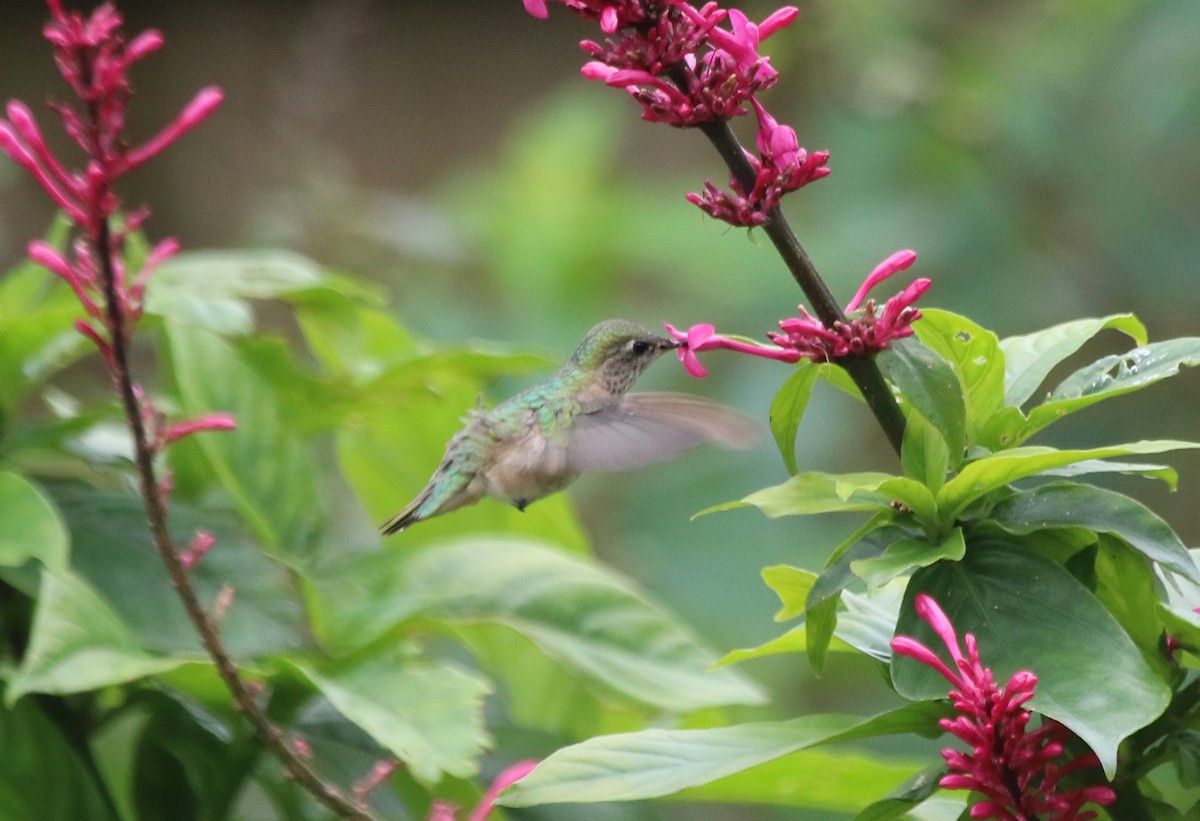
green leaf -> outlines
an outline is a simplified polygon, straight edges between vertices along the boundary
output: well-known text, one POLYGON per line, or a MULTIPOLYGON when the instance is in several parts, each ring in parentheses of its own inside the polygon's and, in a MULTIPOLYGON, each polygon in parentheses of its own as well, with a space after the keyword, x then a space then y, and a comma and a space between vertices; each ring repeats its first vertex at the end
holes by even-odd
POLYGON ((670 798, 677 801, 732 802, 747 804, 766 804, 845 813, 857 811, 869 796, 877 795, 898 781, 908 778, 920 764, 859 753, 836 752, 828 749, 808 749, 793 753, 698 787, 685 789, 670 798), (833 777, 797 778, 798 773, 814 774, 818 773, 837 774, 833 777))
POLYGON ((789 474, 795 475, 798 471, 795 448, 799 426, 808 403, 818 374, 818 369, 808 363, 802 363, 783 384, 773 400, 769 413, 770 427, 789 474))
MULTIPOLYGON (((995 334, 959 315, 935 309, 924 309, 920 320, 914 324, 914 331, 923 344, 937 353, 951 365, 961 384, 962 400, 965 406, 965 427, 966 448, 973 446, 989 418, 1003 406, 1004 378, 1004 359, 995 334)), ((949 441, 952 464, 957 465, 964 450, 956 447, 954 441, 949 441)))
POLYGON ((46 498, 38 488, 17 474, 0 471, 0 566, 18 567, 31 559, 37 560, 52 570, 65 570, 69 546, 68 535, 61 518, 51 501, 46 498))
POLYGON ((1185 546, 1167 523, 1139 502, 1121 493, 1085 484, 1057 482, 1028 491, 1019 491, 1003 501, 992 510, 990 518, 1008 532, 1022 535, 1052 527, 1084 527, 1097 532, 1111 534, 1121 539, 1150 559, 1195 582, 1200 583, 1200 571, 1185 546))
MULTIPOLYGON (((1018 540, 995 539, 971 544, 963 561, 940 563, 916 572, 910 580, 896 634, 912 636, 936 651, 943 645, 916 615, 912 604, 919 593, 928 594, 941 606, 960 635, 975 634, 983 664, 993 670, 997 682, 1004 682, 1019 669, 1032 670, 1039 679, 1031 708, 1063 723, 1093 748, 1110 779, 1115 770, 1117 747, 1125 737, 1157 718, 1169 702, 1171 689, 1147 664, 1137 647, 1105 607, 1062 566, 1029 550, 1038 548, 1037 533, 1018 540)), ((949 686, 934 670, 910 658, 895 655, 892 664, 892 678, 898 692, 909 699, 944 698, 949 686)))
MULTIPOLYGON (((906 813, 938 792, 940 778, 948 773, 945 763, 929 766, 912 776, 883 799, 872 804, 854 817, 854 821, 893 821, 893 819, 907 818, 906 813)), ((966 802, 961 802, 964 808, 966 802)))
POLYGON ((433 785, 445 774, 466 779, 477 772, 476 758, 489 743, 482 716, 483 699, 490 689, 487 682, 450 665, 437 665, 403 658, 399 653, 378 655, 354 665, 328 671, 297 663, 293 664, 343 714, 399 758, 420 782, 433 785))
POLYGON ((313 612, 319 637, 335 646, 360 639, 347 633, 375 635, 406 619, 415 617, 455 624, 489 624, 506 626, 531 639, 545 654, 596 682, 638 701, 668 710, 684 711, 736 703, 760 703, 764 698, 758 687, 734 671, 709 669, 718 657, 676 619, 649 601, 628 582, 605 568, 543 545, 503 538, 475 537, 437 545, 399 557, 391 553, 352 559, 324 569, 312 582, 318 597, 313 612))
POLYGON ((1070 321, 1026 335, 1009 337, 1000 341, 1005 363, 1005 404, 1018 408, 1032 397, 1053 368, 1076 352, 1088 341, 1103 329, 1117 329, 1131 337, 1137 345, 1145 345, 1147 340, 1145 326, 1131 314, 1117 314, 1102 318, 1093 318, 1070 321))
POLYGON ((781 484, 758 491, 741 500, 709 508, 697 515, 745 506, 755 506, 771 519, 788 515, 808 515, 821 513, 888 509, 893 498, 874 491, 884 482, 898 478, 886 473, 863 473, 835 474, 809 472, 795 475, 781 484))
POLYGON ((909 416, 906 422, 901 452, 901 461, 905 477, 910 478, 924 485, 932 495, 938 492, 945 482, 950 463, 950 454, 944 436, 919 414, 909 416))
POLYGON ((1099 542, 1094 564, 1096 598, 1103 604, 1142 651, 1143 657, 1164 676, 1169 675, 1170 663, 1162 651, 1163 624, 1156 610, 1161 601, 1156 588, 1160 581, 1145 558, 1127 544, 1115 538, 1103 537, 1099 542))
POLYGON ((324 282, 324 275, 315 263, 293 252, 276 250, 183 252, 161 265, 151 280, 146 295, 146 312, 164 317, 168 328, 182 323, 227 335, 249 334, 253 327, 253 316, 246 299, 268 299, 314 287, 324 282))
MULTIPOLYGON (((776 637, 756 647, 735 649, 721 658, 715 665, 720 667, 758 658, 781 654, 806 652, 808 645, 808 624, 801 624, 776 637)), ((853 647, 835 638, 828 645, 828 649, 837 652, 845 652, 854 651, 853 647)))
POLYGON ((762 569, 761 575, 767 586, 773 590, 780 599, 782 606, 774 618, 777 623, 795 618, 803 614, 806 608, 806 600, 817 577, 813 572, 786 565, 777 565, 762 569))
POLYGON ((43 573, 27 650, 20 666, 9 682, 4 699, 10 706, 26 693, 75 693, 126 682, 172 669, 188 661, 202 660, 199 654, 190 658, 157 656, 144 652, 116 614, 85 581, 69 571, 54 571, 47 569, 43 573))
POLYGON ((284 425, 277 399, 228 342, 205 330, 169 322, 166 328, 172 366, 184 415, 194 417, 213 412, 229 412, 236 418, 237 430, 196 434, 195 441, 240 512, 264 546, 274 554, 299 563, 311 557, 313 533, 322 512, 315 478, 318 472, 305 442, 284 425))
POLYGON ((1086 460, 1066 466, 1042 472, 1044 476, 1069 477, 1107 473, 1116 473, 1128 475, 1136 475, 1163 481, 1173 491, 1177 489, 1178 477, 1177 471, 1170 466, 1145 463, 1136 463, 1116 461, 1086 460))
POLYGON ((956 561, 964 557, 966 546, 961 529, 955 528, 948 537, 939 544, 932 544, 925 538, 900 539, 889 544, 882 554, 875 557, 850 562, 851 571, 866 582, 869 588, 879 588, 901 574, 918 567, 924 567, 943 559, 956 561))
MULTIPOLYGON (((815 715, 779 722, 765 722, 702 730, 652 730, 601 736, 559 750, 540 763, 532 773, 505 791, 499 803, 508 806, 530 806, 539 804, 637 800, 668 795, 738 773, 788 754, 822 744, 907 732, 928 733, 945 711, 939 705, 915 704, 870 719, 838 715, 815 715)), ((823 773, 810 773, 814 779, 824 779, 823 773)))
POLYGON ((944 521, 952 521, 968 506, 977 499, 1014 481, 1087 460, 1139 454, 1160 453, 1174 450, 1196 448, 1199 444, 1175 440, 1145 440, 1138 442, 1088 449, 1070 450, 1029 446, 1011 449, 977 459, 968 464, 942 488, 937 497, 938 514, 944 521))
MULTIPOLYGON (((131 494, 100 491, 84 485, 56 483, 47 486, 71 527, 73 569, 108 602, 144 649, 167 653, 200 653, 202 649, 191 621, 187 618, 149 534, 142 499, 131 494)), ((199 601, 207 605, 215 601, 224 585, 231 584, 236 588, 235 604, 221 622, 221 635, 227 649, 236 657, 253 657, 294 651, 308 646, 308 625, 292 579, 283 566, 257 549, 233 514, 200 509, 178 499, 171 503, 170 530, 175 545, 185 548, 198 530, 206 530, 218 540, 213 548, 189 573, 199 601)))
POLYGON ((0 817, 8 821, 50 821, 54 819, 84 819, 106 821, 117 817, 75 746, 75 739, 67 738, 66 731, 76 729, 75 725, 62 726, 61 717, 48 714, 39 704, 27 699, 9 709, 0 704, 0 735, 4 748, 4 763, 0 770, 0 817))
POLYGON ((964 452, 966 419, 962 387, 953 368, 942 356, 912 338, 897 340, 876 359, 885 376, 898 389, 903 400, 937 429, 945 440, 950 454, 956 459, 964 452))
POLYGON ((1031 409, 1026 418, 1016 408, 997 415, 980 442, 993 450, 1019 444, 1057 420, 1100 401, 1141 389, 1178 373, 1180 367, 1200 365, 1200 337, 1184 337, 1142 346, 1127 353, 1108 356, 1078 370, 1057 386, 1045 402, 1031 409))

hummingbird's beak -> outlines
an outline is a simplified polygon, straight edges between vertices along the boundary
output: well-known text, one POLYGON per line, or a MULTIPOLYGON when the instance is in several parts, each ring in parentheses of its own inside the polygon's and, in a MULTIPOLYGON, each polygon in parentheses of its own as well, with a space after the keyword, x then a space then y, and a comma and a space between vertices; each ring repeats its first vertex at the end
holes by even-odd
POLYGON ((686 347, 687 343, 686 340, 667 339, 663 337, 663 342, 660 346, 665 350, 674 350, 682 347, 686 347))

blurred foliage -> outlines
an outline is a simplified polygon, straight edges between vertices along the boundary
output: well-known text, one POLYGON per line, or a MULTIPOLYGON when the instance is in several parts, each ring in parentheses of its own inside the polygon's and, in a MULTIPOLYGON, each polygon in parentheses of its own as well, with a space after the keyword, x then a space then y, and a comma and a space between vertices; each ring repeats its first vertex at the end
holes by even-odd
MULTIPOLYGON (((802 298, 765 242, 705 220, 682 196, 725 174, 699 135, 637 123, 634 103, 575 74, 583 30, 562 16, 536 24, 513 2, 248 4, 219 0, 177 5, 123 2, 131 27, 160 26, 173 47, 135 77, 147 123, 199 84, 221 83, 230 101, 205 136, 191 137, 129 196, 154 204, 158 224, 191 247, 285 246, 340 270, 367 273, 378 287, 354 286, 327 273, 286 296, 291 308, 189 292, 181 269, 175 320, 165 330, 160 390, 190 413, 236 402, 264 435, 240 448, 212 434, 172 450, 184 539, 200 523, 219 532, 228 557, 210 556, 213 585, 246 560, 293 578, 343 553, 371 555, 372 523, 419 486, 477 394, 498 398, 556 360, 599 318, 701 322, 759 337, 802 298), (228 385, 203 376, 208 359, 176 365, 170 354, 181 341, 196 342, 240 375, 228 385), (288 483, 304 511, 256 495, 244 477, 288 483), (515 354, 479 340, 508 340, 537 355, 515 354), (237 544, 272 548, 270 560, 237 544)), ((799 233, 836 293, 845 297, 877 260, 901 246, 919 251, 918 273, 936 281, 928 299, 1009 335, 1071 318, 1133 310, 1160 336, 1195 333, 1200 201, 1200 6, 1190 0, 1087 0, 951 3, 822 0, 803 4, 799 23, 768 43, 783 80, 766 102, 810 147, 831 149, 833 176, 784 203, 799 233)), ((747 454, 702 455, 619 479, 583 478, 572 495, 579 519, 560 498, 521 514, 486 505, 407 533, 415 546, 482 529, 516 530, 578 553, 589 540, 602 560, 635 578, 721 649, 770 640, 773 602, 758 569, 782 563, 816 567, 854 528, 845 513, 774 524, 750 510, 687 522, 697 510, 786 479, 786 467, 767 441, 747 454)), ((116 498, 78 499, 79 481, 117 495, 127 492, 113 407, 92 400, 105 381, 89 363, 69 367, 86 349, 69 328, 71 297, 21 269, 15 274, 47 301, 1 348, 4 464, 12 473, 54 477, 41 488, 72 524, 71 562, 105 564, 79 525, 116 498)), ((503 690, 520 725, 626 729, 633 719, 614 719, 508 627, 455 626, 454 634, 504 682, 506 658, 565 689, 503 690)), ((1139 436, 1193 436, 1200 388, 1193 376, 1064 421, 1055 444, 1087 446, 1139 436)), ((895 469, 894 461, 867 415, 846 396, 816 391, 795 445, 804 470, 895 469)), ((787 656, 753 662, 784 716, 816 707, 855 712, 890 695, 859 663, 840 653, 818 680, 787 656)), ((764 420, 785 371, 772 363, 714 360, 702 385, 660 364, 644 384, 709 393, 764 420)), ((7 96, 36 100, 60 93, 48 85, 38 3, 8 10, 0 26, 0 68, 7 96)), ((0 259, 15 261, 51 215, 16 169, 0 163, 0 259)), ((324 617, 307 596, 257 604, 272 635, 242 634, 230 612, 231 641, 248 655, 312 641, 295 623, 324 617)), ((140 760, 142 724, 176 722, 196 706, 140 693, 137 708, 105 729, 115 769, 140 760)), ((1179 457, 1182 492, 1110 478, 1163 515, 1189 544, 1200 538, 1200 513, 1192 501, 1199 460, 1179 457)), ((119 611, 144 651, 178 652, 164 621, 119 611)), ((81 564, 80 573, 116 607, 140 607, 149 584, 121 593, 81 564)), ((211 680, 185 665, 171 673, 217 707, 211 680)), ((320 742, 351 757, 365 742, 340 727, 320 742)), ((35 727, 28 697, 0 716, 6 727, 35 727)), ((223 732, 180 742, 170 761, 186 761, 223 732)), ((528 742, 528 730, 498 728, 496 738, 528 742)), ((313 685, 291 665, 282 671, 303 691, 313 685)), ((742 4, 758 20, 773 5, 742 4)), ((64 788, 55 800, 95 800, 64 788)), ((321 728, 327 712, 302 716, 321 728)), ((1106 352, 1104 335, 1086 353, 1106 352)), ((286 794, 265 781, 262 795, 286 794)), ((29 594, 29 576, 11 582, 29 594)))

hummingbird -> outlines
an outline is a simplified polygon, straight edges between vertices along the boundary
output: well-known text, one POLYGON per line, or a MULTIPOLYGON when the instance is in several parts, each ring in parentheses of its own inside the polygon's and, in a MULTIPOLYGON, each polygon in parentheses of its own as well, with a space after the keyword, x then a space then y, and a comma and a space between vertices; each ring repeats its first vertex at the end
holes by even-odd
POLYGON ((689 394, 664 392, 627 393, 641 373, 662 354, 684 343, 654 334, 637 324, 622 320, 606 320, 591 329, 563 367, 550 378, 519 393, 489 409, 478 407, 466 415, 463 428, 451 438, 441 461, 428 483, 404 508, 379 528, 384 535, 398 532, 416 523, 475 503, 487 495, 523 510, 531 503, 564 488, 582 472, 619 471, 664 461, 696 445, 711 443, 732 448, 746 448, 758 435, 760 426, 739 412, 689 394))

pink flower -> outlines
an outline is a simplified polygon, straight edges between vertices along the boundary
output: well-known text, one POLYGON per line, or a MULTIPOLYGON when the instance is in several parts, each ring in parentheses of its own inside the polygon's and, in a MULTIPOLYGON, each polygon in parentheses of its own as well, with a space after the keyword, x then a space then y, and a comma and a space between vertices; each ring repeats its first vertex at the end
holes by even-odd
POLYGON ((848 356, 868 355, 887 348, 890 341, 912 335, 912 325, 922 314, 912 305, 931 287, 931 280, 924 278, 917 279, 897 295, 887 300, 881 312, 874 300, 863 301, 869 291, 881 281, 912 265, 916 258, 915 252, 905 249, 890 256, 873 269, 845 309, 848 314, 861 310, 860 315, 845 322, 835 322, 832 328, 826 326, 800 306, 800 316, 783 320, 779 323, 782 333, 771 332, 767 335, 778 345, 793 348, 812 361, 832 361, 848 356))
POLYGON ((51 103, 70 139, 84 152, 81 166, 73 169, 50 149, 32 111, 19 101, 11 101, 6 108, 7 120, 0 120, 0 150, 26 169, 83 233, 85 241, 75 242, 68 254, 40 242, 31 243, 28 255, 70 284, 90 320, 75 324, 110 359, 113 333, 103 294, 101 268, 112 280, 127 334, 140 317, 145 286, 153 269, 177 250, 179 244, 168 238, 155 247, 136 276, 126 277, 121 258, 126 237, 141 227, 149 213, 144 208, 126 214, 123 226, 115 227, 112 219, 123 207, 114 190, 118 178, 155 156, 207 118, 219 107, 224 93, 214 87, 202 89, 174 120, 144 144, 129 147, 124 131, 131 90, 129 66, 163 46, 163 36, 156 31, 145 32, 127 43, 119 30, 123 20, 111 3, 102 3, 88 16, 64 10, 60 0, 47 0, 52 18, 42 31, 54 49, 58 69, 78 99, 74 107, 64 103, 51 103))
MULTIPOLYGON (((486 821, 494 808, 495 800, 504 789, 528 775, 536 767, 538 762, 534 760, 525 760, 511 766, 500 773, 468 816, 468 821, 486 821)), ((456 806, 447 802, 435 800, 426 821, 456 821, 456 806)))
POLYGON ((216 543, 216 539, 211 533, 201 530, 195 534, 188 548, 179 555, 180 563, 188 570, 192 569, 211 549, 216 543))
MULTIPOLYGON (((676 350, 686 372, 698 378, 708 375, 695 354, 701 351, 722 348, 792 363, 805 359, 816 362, 830 362, 848 356, 868 355, 887 348, 890 341, 913 334, 911 326, 921 315, 912 305, 930 288, 930 279, 918 279, 886 303, 880 313, 874 300, 868 301, 859 316, 827 327, 801 305, 798 316, 779 321, 781 332, 767 332, 775 346, 761 345, 750 341, 718 335, 711 324, 695 324, 684 333, 665 323, 666 330, 676 339, 684 343, 676 350)), ((873 270, 847 307, 847 313, 858 310, 870 289, 894 273, 908 268, 916 260, 916 253, 907 250, 894 253, 873 270)))
POLYGON ((1062 754, 1069 732, 1059 723, 1047 720, 1036 730, 1026 732, 1032 714, 1021 706, 1033 698, 1037 677, 1030 671, 1017 671, 1002 690, 996 685, 991 670, 983 665, 974 635, 965 634, 966 654, 960 649, 957 633, 946 615, 932 598, 921 593, 914 602, 918 615, 930 625, 949 651, 954 667, 948 666, 935 652, 913 638, 898 635, 890 642, 894 652, 914 658, 934 669, 951 683, 949 698, 960 716, 939 721, 940 727, 970 745, 970 753, 950 748, 941 751, 951 772, 938 782, 944 789, 969 789, 987 797, 970 808, 971 818, 1012 820, 1037 818, 1049 821, 1083 821, 1097 816, 1095 812, 1080 812, 1087 803, 1108 804, 1115 800, 1115 792, 1105 785, 1058 792, 1057 784, 1067 773, 1099 765, 1094 754, 1083 755, 1061 766, 1053 761, 1062 754))
POLYGON ((663 325, 672 337, 684 343, 676 350, 686 372, 697 378, 704 378, 708 372, 701 364, 696 356, 699 351, 721 348, 732 350, 756 356, 790 362, 797 362, 800 357, 795 351, 757 344, 715 334, 714 326, 707 324, 692 325, 685 333, 667 323, 663 325))

